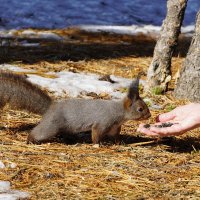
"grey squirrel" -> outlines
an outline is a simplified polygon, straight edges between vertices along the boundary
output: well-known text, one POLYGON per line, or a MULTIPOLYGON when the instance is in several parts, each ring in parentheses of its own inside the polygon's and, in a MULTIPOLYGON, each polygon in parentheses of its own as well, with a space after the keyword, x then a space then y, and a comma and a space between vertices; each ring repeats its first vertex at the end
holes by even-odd
POLYGON ((8 102, 12 108, 19 109, 24 109, 31 112, 43 115, 42 119, 38 125, 29 133, 27 141, 29 143, 40 143, 48 141, 55 137, 61 132, 65 134, 71 134, 88 131, 92 131, 92 142, 96 144, 100 143, 105 136, 110 136, 114 138, 116 143, 120 142, 119 136, 120 136, 121 125, 128 120, 140 120, 149 118, 151 115, 147 106, 139 95, 139 78, 132 82, 127 93, 126 97, 121 100, 116 101, 112 100, 92 99, 69 99, 56 102, 51 99, 48 95, 37 86, 29 82, 25 77, 7 72, 0 72, 0 108, 4 107, 8 102))

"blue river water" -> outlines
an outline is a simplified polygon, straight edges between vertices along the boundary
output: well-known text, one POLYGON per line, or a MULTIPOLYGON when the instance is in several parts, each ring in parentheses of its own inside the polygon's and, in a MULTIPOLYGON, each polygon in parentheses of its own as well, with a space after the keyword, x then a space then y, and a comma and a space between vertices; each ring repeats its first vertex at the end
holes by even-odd
MULTIPOLYGON (((150 25, 160 26, 166 14, 166 0, 96 0, 0 0, 0 29, 8 29, 31 28, 63 28, 76 25, 150 25)), ((185 26, 194 24, 196 14, 200 7, 200 0, 188 0, 188 4, 183 25, 185 26)))

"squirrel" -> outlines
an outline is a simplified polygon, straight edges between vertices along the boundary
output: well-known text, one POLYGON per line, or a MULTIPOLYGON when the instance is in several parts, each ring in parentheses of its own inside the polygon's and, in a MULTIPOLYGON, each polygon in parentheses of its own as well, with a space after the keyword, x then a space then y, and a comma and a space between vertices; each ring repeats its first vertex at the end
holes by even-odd
POLYGON ((105 136, 112 136, 117 144, 120 142, 120 135, 121 125, 128 120, 140 120, 149 118, 151 115, 147 106, 139 95, 139 77, 134 81, 131 84, 128 90, 126 97, 121 100, 84 99, 69 99, 58 101, 54 101, 47 93, 43 91, 37 86, 28 81, 25 76, 20 75, 9 72, 0 71, 0 110, 8 103, 12 109, 24 110, 42 115, 42 119, 38 125, 29 133, 27 140, 28 143, 35 143, 37 144, 48 141, 60 133, 71 134, 88 131, 92 131, 92 142, 95 144, 99 144, 105 136))
POLYGON ((22 75, 15 74, 7 71, 4 71, 0 70, 0 109, 3 109, 6 104, 10 104, 8 105, 13 109, 21 110, 25 110, 36 114, 42 115, 47 111, 53 100, 52 99, 47 93, 43 91, 37 86, 28 81, 26 77, 22 75))
POLYGON ((140 120, 149 118, 151 115, 149 110, 146 104, 139 95, 139 77, 134 81, 132 82, 128 90, 126 97, 121 100, 113 100, 91 99, 71 99, 63 100, 59 102, 54 102, 52 103, 40 122, 29 134, 27 142, 30 143, 40 144, 40 143, 49 141, 60 133, 67 134, 73 134, 82 132, 91 131, 92 139, 93 144, 99 144, 105 136, 110 136, 114 138, 116 144, 120 144, 120 137, 121 125, 125 122, 129 120, 140 120))

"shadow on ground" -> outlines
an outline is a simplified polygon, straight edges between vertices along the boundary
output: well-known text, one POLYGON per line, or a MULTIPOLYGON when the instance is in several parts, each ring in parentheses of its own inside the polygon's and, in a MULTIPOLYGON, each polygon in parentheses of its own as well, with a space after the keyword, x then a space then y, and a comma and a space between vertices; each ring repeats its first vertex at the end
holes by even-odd
MULTIPOLYGON (((171 152, 188 153, 194 152, 200 150, 200 141, 197 140, 197 138, 189 137, 182 139, 174 137, 168 137, 160 139, 150 138, 125 134, 121 136, 121 145, 131 145, 147 147, 150 146, 164 145, 166 146, 166 150, 171 152)), ((69 135, 63 139, 62 137, 61 141, 67 144, 86 143, 90 144, 91 142, 92 144, 91 137, 91 133, 87 132, 88 133, 82 133, 74 135, 69 135)), ((109 145, 113 145, 114 143, 111 138, 105 138, 103 144, 109 145)))
MULTIPOLYGON (((188 153, 195 152, 200 150, 200 141, 195 137, 186 137, 182 138, 172 137, 168 137, 157 139, 159 138, 151 138, 126 134, 122 134, 124 135, 121 135, 121 145, 130 145, 147 147, 152 146, 165 145, 166 152, 167 151, 171 152, 176 153, 174 152, 183 153, 188 153)), ((92 143, 91 136, 91 132, 83 132, 85 133, 71 134, 61 134, 56 138, 51 141, 51 142, 55 142, 64 143, 68 145, 73 145, 78 143, 81 144, 90 144, 92 143)), ((1 129, 3 131, 8 130, 14 133, 26 132, 30 132, 36 125, 37 124, 23 124, 19 126, 15 127, 5 128, 7 127, 0 127, 0 131, 1 129)), ((114 144, 114 141, 110 138, 104 138, 102 144, 105 145, 109 146, 114 144)))
POLYGON ((194 137, 177 138, 175 137, 168 137, 166 138, 162 138, 164 139, 160 142, 159 143, 167 146, 167 151, 173 152, 184 153, 188 153, 195 152, 200 150, 200 142, 198 138, 194 137))
MULTIPOLYGON (((104 59, 117 58, 126 56, 143 57, 148 57, 153 55, 153 51, 156 43, 156 38, 146 35, 140 35, 134 36, 126 35, 122 35, 103 33, 89 33, 81 31, 74 31, 67 35, 64 40, 60 41, 52 40, 48 39, 28 38, 0 38, 0 40, 7 40, 7 45, 0 47, 0 63, 19 61, 30 64, 35 63, 42 61, 47 61, 51 62, 71 60, 72 61, 86 60, 97 59, 104 59), (12 46, 12 43, 19 44, 24 41, 31 43, 38 43, 41 45, 33 47, 23 46, 18 45, 12 46)), ((187 52, 190 42, 190 38, 184 37, 180 37, 180 41, 178 46, 173 56, 185 56, 187 52)))

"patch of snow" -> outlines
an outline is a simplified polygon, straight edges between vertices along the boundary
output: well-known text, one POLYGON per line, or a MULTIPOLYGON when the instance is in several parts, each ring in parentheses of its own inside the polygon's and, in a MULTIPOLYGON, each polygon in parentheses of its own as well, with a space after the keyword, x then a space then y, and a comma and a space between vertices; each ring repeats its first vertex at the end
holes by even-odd
POLYGON ((28 192, 24 192, 17 190, 11 190, 10 182, 8 181, 0 181, 0 200, 13 200, 26 199, 30 197, 30 194, 28 192))
POLYGON ((3 193, 1 194, 0 192, 0 200, 16 200, 15 196, 14 198, 12 194, 7 193, 3 193))
MULTIPOLYGON (((142 34, 146 35, 149 34, 159 34, 160 30, 161 30, 161 26, 147 25, 141 25, 123 26, 118 26, 100 25, 81 25, 77 27, 80 28, 82 30, 90 32, 105 32, 121 34, 133 35, 142 34)), ((194 32, 194 25, 190 25, 188 26, 182 27, 181 32, 187 35, 188 34, 190 34, 194 32)))
POLYGON ((16 36, 17 30, 11 29, 13 30, 10 30, 6 31, 8 30, 4 31, 6 30, 0 31, 0 37, 8 38, 12 38, 12 37, 16 36))
MULTIPOLYGON (((2 64, 4 65, 0 65, 0 68, 18 72, 26 72, 28 75, 28 80, 42 87, 46 88, 50 91, 54 92, 56 96, 63 96, 67 94, 72 97, 76 97, 83 93, 88 93, 92 92, 97 94, 98 95, 102 93, 104 93, 109 94, 112 98, 117 99, 123 98, 125 94, 119 91, 122 88, 128 87, 130 84, 132 80, 130 79, 123 78, 112 75, 110 76, 113 81, 116 83, 112 83, 107 81, 103 81, 99 80, 100 76, 95 74, 87 73, 76 73, 65 71, 54 73, 52 72, 48 74, 54 75, 58 78, 48 78, 33 74, 28 74, 28 72, 34 72, 34 70, 30 70, 22 69, 22 68, 7 64, 2 64)), ((140 84, 144 84, 143 80, 140 84)))
MULTIPOLYGON (((89 32, 104 32, 120 34, 133 35, 143 34, 146 35, 158 35, 161 29, 161 26, 147 25, 135 25, 125 26, 105 25, 80 25, 78 26, 73 26, 70 28, 76 28, 89 32)), ((31 38, 43 39, 56 40, 61 40, 65 39, 61 36, 53 32, 49 31, 42 31, 36 32, 38 31, 31 30, 27 29, 29 30, 25 30, 20 33, 15 30, 1 30, 0 33, 0 37, 7 38, 24 38, 22 37, 31 38)), ((181 28, 181 32, 187 36, 191 36, 193 34, 194 30, 194 25, 189 25, 181 28)))
POLYGON ((128 87, 131 82, 131 80, 129 79, 121 78, 113 76, 110 77, 114 79, 118 82, 114 83, 111 83, 107 81, 101 81, 99 80, 100 76, 95 74, 76 73, 70 72, 59 72, 55 74, 58 78, 46 78, 35 75, 28 75, 30 81, 43 87, 48 88, 49 91, 55 92, 56 95, 61 96, 63 95, 61 94, 67 94, 72 97, 76 97, 78 96, 82 93, 88 93, 93 92, 97 94, 98 95, 102 93, 106 93, 112 96, 112 98, 121 98, 125 95, 116 90, 120 90, 119 89, 124 87, 128 87))
POLYGON ((0 45, 5 47, 6 46, 11 47, 9 46, 15 47, 13 46, 17 46, 32 47, 36 47, 40 46, 40 43, 36 43, 28 42, 27 40, 17 41, 18 40, 11 41, 7 39, 3 39, 0 41, 0 45))
POLYGON ((80 28, 82 30, 90 32, 105 32, 121 34, 133 35, 140 34, 140 33, 145 34, 149 33, 158 32, 160 31, 160 27, 148 25, 149 26, 139 26, 135 25, 129 26, 121 26, 97 25, 82 25, 77 27, 80 28))
POLYGON ((63 38, 58 35, 54 33, 50 32, 38 32, 38 34, 37 34, 39 38, 43 38, 44 40, 44 38, 49 39, 60 40, 63 38))
MULTIPOLYGON (((90 73, 75 73, 67 71, 63 71, 55 73, 56 72, 49 72, 48 75, 53 75, 57 78, 48 78, 37 75, 33 73, 37 71, 24 69, 13 65, 6 64, 2 64, 0 67, 1 69, 10 70, 16 72, 25 72, 28 76, 28 80, 33 83, 39 85, 39 86, 47 89, 52 92, 57 96, 66 96, 66 94, 71 97, 78 97, 79 95, 83 95, 89 93, 95 93, 98 95, 104 93, 110 95, 114 99, 120 99, 124 97, 126 93, 120 92, 125 88, 129 87, 132 81, 132 79, 125 78, 112 75, 109 76, 114 83, 107 81, 99 80, 102 76, 90 73)), ((144 80, 140 80, 141 85, 145 86, 146 82, 144 80)))
POLYGON ((9 167, 13 169, 17 167, 17 164, 15 163, 11 163, 10 162, 9 167))
POLYGON ((185 34, 187 36, 192 36, 192 35, 194 32, 195 26, 193 25, 189 25, 181 28, 181 33, 185 34))
POLYGON ((27 70, 20 67, 8 64, 1 64, 0 67, 1 70, 8 70, 16 72, 34 72, 34 70, 28 70, 27 68, 27 70))
POLYGON ((17 200, 28 199, 30 195, 28 194, 30 193, 18 191, 16 190, 11 190, 13 191, 9 191, 8 193, 0 193, 0 200, 17 200))
POLYGON ((10 182, 8 181, 0 181, 0 192, 4 192, 10 190, 10 182))
POLYGON ((29 29, 21 32, 17 32, 17 30, 11 30, 7 31, 4 30, 0 31, 0 37, 4 38, 5 40, 6 41, 1 41, 1 46, 18 46, 33 47, 41 45, 39 44, 41 43, 36 43, 28 42, 26 39, 42 39, 51 40, 56 40, 58 41, 63 40, 63 37, 62 37, 57 34, 50 31, 38 31, 40 32, 33 30, 29 30, 29 29), (24 39, 26 40, 20 41, 21 42, 14 40, 15 41, 10 41, 7 39, 17 39, 15 38, 19 38, 21 39, 26 38, 24 39))
POLYGON ((22 42, 18 43, 18 46, 31 47, 36 47, 40 46, 40 43, 32 43, 26 41, 26 40, 24 41, 20 41, 22 42))
POLYGON ((158 110, 162 109, 162 106, 156 104, 149 98, 145 98, 143 99, 146 104, 150 106, 148 107, 153 110, 158 110))
POLYGON ((155 104, 154 104, 149 107, 151 108, 149 109, 158 110, 162 109, 162 106, 155 104))
POLYGON ((39 32, 32 30, 25 30, 21 32, 21 36, 25 37, 34 38, 49 39, 57 40, 61 40, 63 38, 57 34, 50 31, 39 31, 39 32))
POLYGON ((24 36, 35 36, 36 34, 37 33, 33 30, 25 30, 20 33, 24 36))

